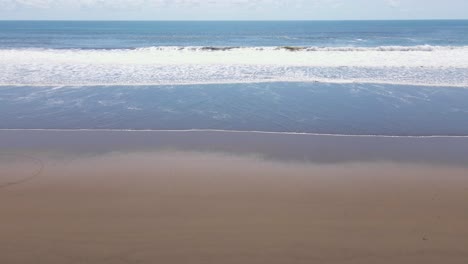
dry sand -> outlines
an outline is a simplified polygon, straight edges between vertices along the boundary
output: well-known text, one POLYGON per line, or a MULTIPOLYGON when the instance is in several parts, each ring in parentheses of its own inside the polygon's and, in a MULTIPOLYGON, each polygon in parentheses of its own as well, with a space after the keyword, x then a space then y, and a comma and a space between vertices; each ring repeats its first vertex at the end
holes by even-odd
POLYGON ((185 263, 291 264, 300 263, 343 263, 370 264, 383 263, 468 264, 468 176, 466 167, 455 165, 429 165, 425 163, 402 163, 371 161, 320 164, 263 160, 255 156, 187 151, 133 151, 90 155, 55 154, 50 152, 23 153, 13 162, 14 156, 4 154, 0 172, 0 184, 17 181, 21 183, 0 188, 0 264, 54 264, 185 263), (39 176, 20 182, 41 168, 40 159, 44 168, 39 176))

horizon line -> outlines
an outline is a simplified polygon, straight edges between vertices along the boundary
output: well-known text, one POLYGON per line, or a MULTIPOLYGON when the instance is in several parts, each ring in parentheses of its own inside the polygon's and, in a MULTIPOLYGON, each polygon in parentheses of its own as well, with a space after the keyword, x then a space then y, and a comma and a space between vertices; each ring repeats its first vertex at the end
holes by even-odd
POLYGON ((342 22, 351 21, 468 21, 468 18, 417 18, 415 19, 250 19, 229 19, 225 20, 213 19, 160 19, 162 20, 154 19, 88 19, 0 19, 0 22, 19 21, 31 22, 40 21, 50 22, 55 21, 80 22, 311 22, 344 21, 342 22))

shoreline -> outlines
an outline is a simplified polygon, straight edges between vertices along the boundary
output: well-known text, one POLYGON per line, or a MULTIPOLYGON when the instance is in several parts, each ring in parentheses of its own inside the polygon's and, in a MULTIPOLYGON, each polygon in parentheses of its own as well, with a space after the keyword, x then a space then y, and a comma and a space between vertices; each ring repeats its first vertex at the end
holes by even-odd
POLYGON ((37 131, 70 132, 81 132, 79 131, 88 132, 162 132, 185 133, 209 132, 224 133, 260 134, 287 135, 321 136, 332 137, 348 137, 371 138, 410 138, 415 139, 419 138, 423 139, 434 138, 468 138, 468 135, 427 135, 429 136, 421 135, 374 135, 344 134, 322 133, 294 132, 286 132, 264 131, 223 130, 221 129, 197 129, 175 130, 166 130, 144 129, 75 129, 43 129, 39 128, 35 129, 20 129, 14 128, 10 129, 0 129, 0 131, 37 131))
POLYGON ((84 130, 23 130, 0 130, 0 149, 5 152, 52 153, 67 153, 79 155, 98 155, 106 153, 119 152, 125 153, 137 151, 148 152, 174 150, 254 156, 268 160, 291 162, 328 164, 333 163, 366 162, 385 161, 403 163, 422 163, 427 164, 468 166, 468 137, 405 137, 383 136, 353 136, 286 133, 207 130, 84 130))

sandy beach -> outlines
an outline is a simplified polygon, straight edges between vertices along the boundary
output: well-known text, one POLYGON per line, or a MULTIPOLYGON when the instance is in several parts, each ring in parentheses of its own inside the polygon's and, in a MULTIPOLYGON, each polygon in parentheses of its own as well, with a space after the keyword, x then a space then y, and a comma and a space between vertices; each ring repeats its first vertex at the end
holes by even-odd
MULTIPOLYGON (((417 152, 436 147, 439 139, 428 139, 422 142, 417 139, 341 139, 272 135, 267 148, 252 148, 252 144, 239 144, 256 135, 210 134, 171 134, 172 142, 167 135, 148 132, 144 141, 154 144, 145 148, 136 144, 131 133, 117 132, 120 144, 106 144, 106 140, 80 148, 60 143, 63 137, 76 143, 85 141, 94 132, 31 132, 15 133, 2 131, 2 152, 0 156, 0 249, 0 263, 14 264, 37 263, 247 263, 466 263, 468 256, 468 212, 466 205, 468 198, 468 170, 462 161, 448 162, 441 158, 451 154, 441 151, 439 163, 437 154, 416 160, 417 152), (289 140, 301 144, 322 144, 320 150, 311 148, 294 159, 281 159, 279 148, 286 153, 289 140), (395 160, 392 155, 404 153, 406 145, 419 147, 406 157, 406 162, 395 160), (352 151, 354 143, 360 146, 360 155, 346 155, 340 148, 352 151), (56 138, 56 142, 44 140, 33 145, 27 141, 40 138, 56 138), (220 146, 215 142, 237 142, 236 150, 226 145, 220 146), (177 141, 181 144, 179 137, 185 137, 185 146, 166 147, 177 141), (414 144, 397 144, 399 140, 409 140, 414 144), (374 149, 382 155, 372 159, 374 149), (155 144, 162 136, 166 144, 155 144), (195 142, 203 142, 204 149, 195 142), (328 155, 317 155, 317 151, 328 155)), ((467 139, 459 138, 449 144, 444 142, 447 147, 466 144, 467 139)), ((108 131, 100 137, 113 138, 108 131)), ((452 156, 460 155, 454 146, 452 156)))

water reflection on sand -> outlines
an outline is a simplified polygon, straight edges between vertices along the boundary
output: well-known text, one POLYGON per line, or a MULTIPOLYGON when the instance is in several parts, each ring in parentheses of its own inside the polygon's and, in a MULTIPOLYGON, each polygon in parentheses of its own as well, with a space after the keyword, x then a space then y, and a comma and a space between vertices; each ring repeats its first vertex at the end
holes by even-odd
POLYGON ((44 169, 37 178, 0 189, 0 248, 5 249, 0 256, 0 263, 287 263, 463 263, 468 257, 468 212, 465 207, 468 196, 468 138, 395 138, 339 137, 292 135, 261 135, 249 133, 187 132, 0 131, 0 151, 14 154, 0 155, 0 179, 21 180, 37 169, 38 164, 24 157, 31 156, 44 162, 44 169))

